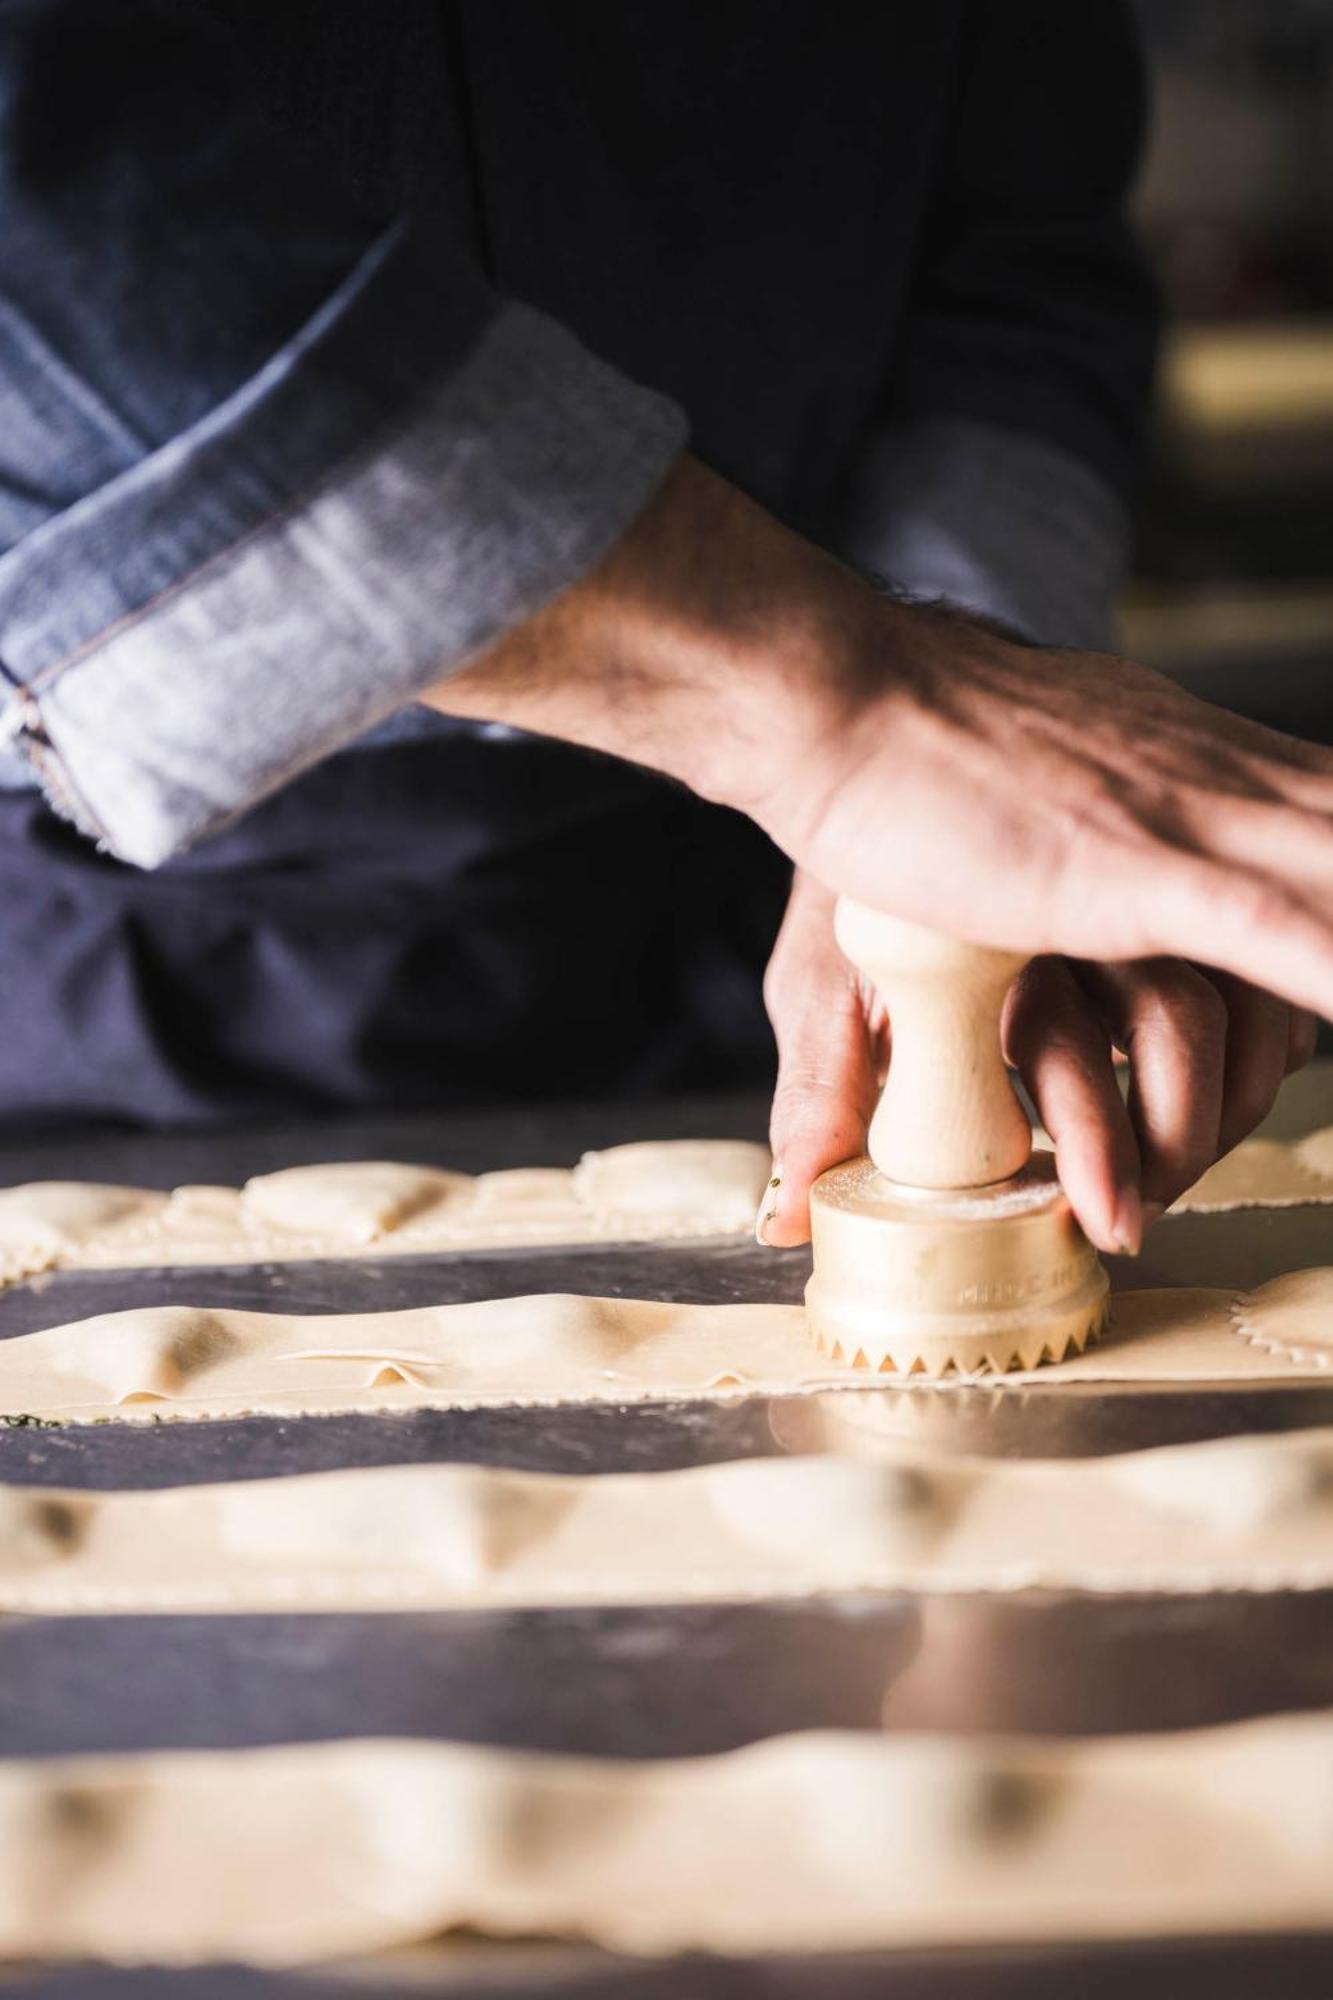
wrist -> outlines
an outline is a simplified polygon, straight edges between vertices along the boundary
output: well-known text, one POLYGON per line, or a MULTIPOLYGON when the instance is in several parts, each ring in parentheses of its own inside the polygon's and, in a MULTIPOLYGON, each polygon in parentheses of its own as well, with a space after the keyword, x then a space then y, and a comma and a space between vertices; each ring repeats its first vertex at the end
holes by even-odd
MULTIPOLYGON (((765 794, 780 787, 809 744, 810 730, 838 678, 831 668, 850 622, 863 616, 874 595, 853 573, 694 460, 686 460, 596 581, 602 594, 593 611, 603 631, 614 632, 621 661, 643 696, 642 704, 617 704, 616 725, 628 732, 645 721, 656 736, 659 766, 707 798, 749 812, 765 794)), ((641 754, 631 741, 622 754, 641 754)))
POLYGON ((817 739, 832 727, 866 669, 867 644, 887 609, 875 591, 828 554, 789 530, 735 488, 688 456, 678 461, 654 498, 592 572, 426 697, 440 709, 510 722, 650 765, 712 800, 749 812, 767 825, 766 806, 797 783, 817 739))

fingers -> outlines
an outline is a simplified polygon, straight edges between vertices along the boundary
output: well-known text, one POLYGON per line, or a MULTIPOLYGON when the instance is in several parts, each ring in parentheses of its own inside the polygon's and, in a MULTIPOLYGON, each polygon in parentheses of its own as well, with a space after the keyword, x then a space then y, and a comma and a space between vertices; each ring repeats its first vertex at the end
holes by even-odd
POLYGON ((1173 959, 1148 959, 1121 966, 1078 965, 1075 975, 1130 1063, 1128 1112, 1138 1146, 1142 1170, 1141 1192, 1148 1215, 1169 1205, 1218 1158, 1224 1103, 1228 1030, 1228 1012, 1219 988, 1191 965, 1173 959))
POLYGON ((1018 978, 1007 1003, 1004 1031, 1007 1056, 1018 1070, 1055 1145, 1058 1175, 1084 1230, 1098 1249, 1136 1253, 1142 1234, 1139 1187, 1140 1167, 1134 1132, 1115 1078, 1106 1030, 1065 960, 1043 957, 1032 962, 1018 978))
MULTIPOLYGON (((1017 982, 1006 1009, 1005 1043, 1055 1143, 1060 1179, 1089 1238, 1105 1251, 1137 1251, 1144 1228, 1267 1115, 1284 1076, 1310 1058, 1318 1031, 1316 1017, 1231 973, 1206 971, 1179 959, 1148 958, 1108 966, 1044 956, 1032 962, 1017 982), (1112 1065, 1112 1047, 1123 1049, 1131 1063, 1128 1102, 1122 1100, 1112 1065)), ((810 1184, 827 1168, 863 1150, 887 1054, 888 1025, 832 939, 833 897, 807 877, 798 876, 764 987, 780 1053, 771 1125, 775 1170, 756 1223, 760 1241, 782 1248, 808 1239, 810 1184)))
POLYGON ((1143 927, 1187 958, 1258 985, 1281 996, 1296 1008, 1333 1017, 1333 888, 1309 907, 1280 880, 1180 855, 1153 871, 1153 880, 1143 883, 1143 927))
MULTIPOLYGON (((1313 1017, 1243 980, 1202 970, 1174 958, 1147 958, 1116 967, 1042 959, 1030 970, 1041 979, 1010 1038, 1024 1049, 1019 1065, 1054 1139, 1057 1117, 1065 1120, 1057 1147, 1061 1177, 1088 1234, 1103 1248, 1107 1198, 1114 1178, 1125 1175, 1123 1132, 1119 1132, 1101 1066, 1107 1037, 1129 1057, 1129 1099, 1124 1113, 1139 1167, 1146 1225, 1269 1115, 1284 1075, 1310 1057, 1318 1027, 1313 1017)), ((1132 1237, 1127 1207, 1114 1224, 1122 1243, 1132 1237)))
POLYGON ((1076 976, 1132 1065, 1129 1109, 1143 1166, 1143 1198, 1149 1214, 1177 1199, 1209 1166, 1254 1130, 1271 1110, 1284 1076, 1310 1058, 1317 1035, 1317 1020, 1274 995, 1229 974, 1205 971, 1175 960, 1145 960, 1122 966, 1077 966, 1076 976))
POLYGON ((1266 1117, 1292 1064, 1293 1049, 1300 1058, 1300 1048, 1317 1026, 1311 1017, 1274 996, 1227 974, 1212 975, 1227 1010, 1226 1050, 1218 1154, 1228 1152, 1266 1117))
POLYGON ((809 1239, 809 1188, 821 1171, 864 1150, 867 1126, 877 1098, 884 1033, 882 1020, 869 1010, 858 976, 837 949, 832 930, 833 897, 806 877, 798 876, 765 982, 765 995, 778 1047, 778 1072, 770 1124, 774 1176, 761 1203, 756 1232, 761 1243, 786 1248, 809 1239))

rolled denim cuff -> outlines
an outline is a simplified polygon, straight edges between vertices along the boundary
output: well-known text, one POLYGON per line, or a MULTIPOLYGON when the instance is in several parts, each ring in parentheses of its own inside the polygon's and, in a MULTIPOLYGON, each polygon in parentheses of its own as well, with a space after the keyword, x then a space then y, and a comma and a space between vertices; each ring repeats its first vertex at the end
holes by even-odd
POLYGON ((0 559, 0 666, 9 685, 0 730, 31 762, 53 804, 119 858, 149 868, 213 831, 446 676, 589 569, 649 498, 685 442, 685 420, 674 404, 603 365, 558 324, 521 304, 498 304, 482 285, 400 227, 376 245, 325 307, 269 365, 200 423, 31 534, 0 559))
POLYGON ((1071 454, 1022 432, 963 419, 929 418, 887 429, 876 438, 858 470, 842 540, 846 554, 907 593, 991 617, 1039 643, 1108 651, 1115 642, 1115 597, 1122 581, 1128 546, 1127 516, 1118 498, 1097 472, 1071 454))

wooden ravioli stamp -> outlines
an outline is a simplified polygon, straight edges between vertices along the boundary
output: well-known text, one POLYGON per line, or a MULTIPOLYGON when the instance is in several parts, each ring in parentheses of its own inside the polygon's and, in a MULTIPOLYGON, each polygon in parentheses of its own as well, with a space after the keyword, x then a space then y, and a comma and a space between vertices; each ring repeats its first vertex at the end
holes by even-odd
POLYGON ((1031 1154, 1031 1128, 1009 1082, 1000 1047, 1000 1014, 1009 986, 1025 961, 1021 956, 965 945, 843 899, 835 922, 840 947, 883 997, 892 1025, 894 1059, 869 1134, 869 1154, 821 1175, 811 1195, 813 1273, 805 1295, 810 1325, 820 1349, 848 1365, 904 1374, 995 1373, 1057 1361, 1083 1349, 1104 1325, 1108 1287, 1104 1270, 1073 1215, 1048 1153, 1031 1154))

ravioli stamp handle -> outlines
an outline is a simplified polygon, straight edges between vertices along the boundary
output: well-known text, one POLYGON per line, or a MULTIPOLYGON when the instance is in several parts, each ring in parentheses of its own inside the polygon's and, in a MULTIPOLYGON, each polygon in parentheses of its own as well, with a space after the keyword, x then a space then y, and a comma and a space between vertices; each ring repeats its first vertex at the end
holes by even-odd
POLYGON ((1001 1020, 1007 993, 1025 961, 1021 955, 964 944, 844 900, 834 917, 840 948, 878 992, 888 1013, 891 1041, 888 1078, 869 1133, 869 1158, 852 1159, 822 1173, 810 1192, 813 1266, 805 1297, 812 1337, 834 1360, 900 1374, 1001 1373, 1017 1364, 1028 1369, 1081 1349, 1103 1324, 1108 1282, 1059 1185, 1050 1153, 1032 1153, 1030 1126, 1007 1075, 1001 1044, 1001 1020))
POLYGON ((835 933, 842 952, 878 992, 890 1019, 891 1051, 887 1081, 869 1129, 868 1150, 873 1165, 889 1180, 909 1187, 955 1190, 988 1186, 1021 1172, 1031 1153, 1031 1127, 1010 1082, 1002 1054, 1001 1017, 1008 990, 1026 962, 1025 955, 973 946, 842 897, 835 908, 835 933))

